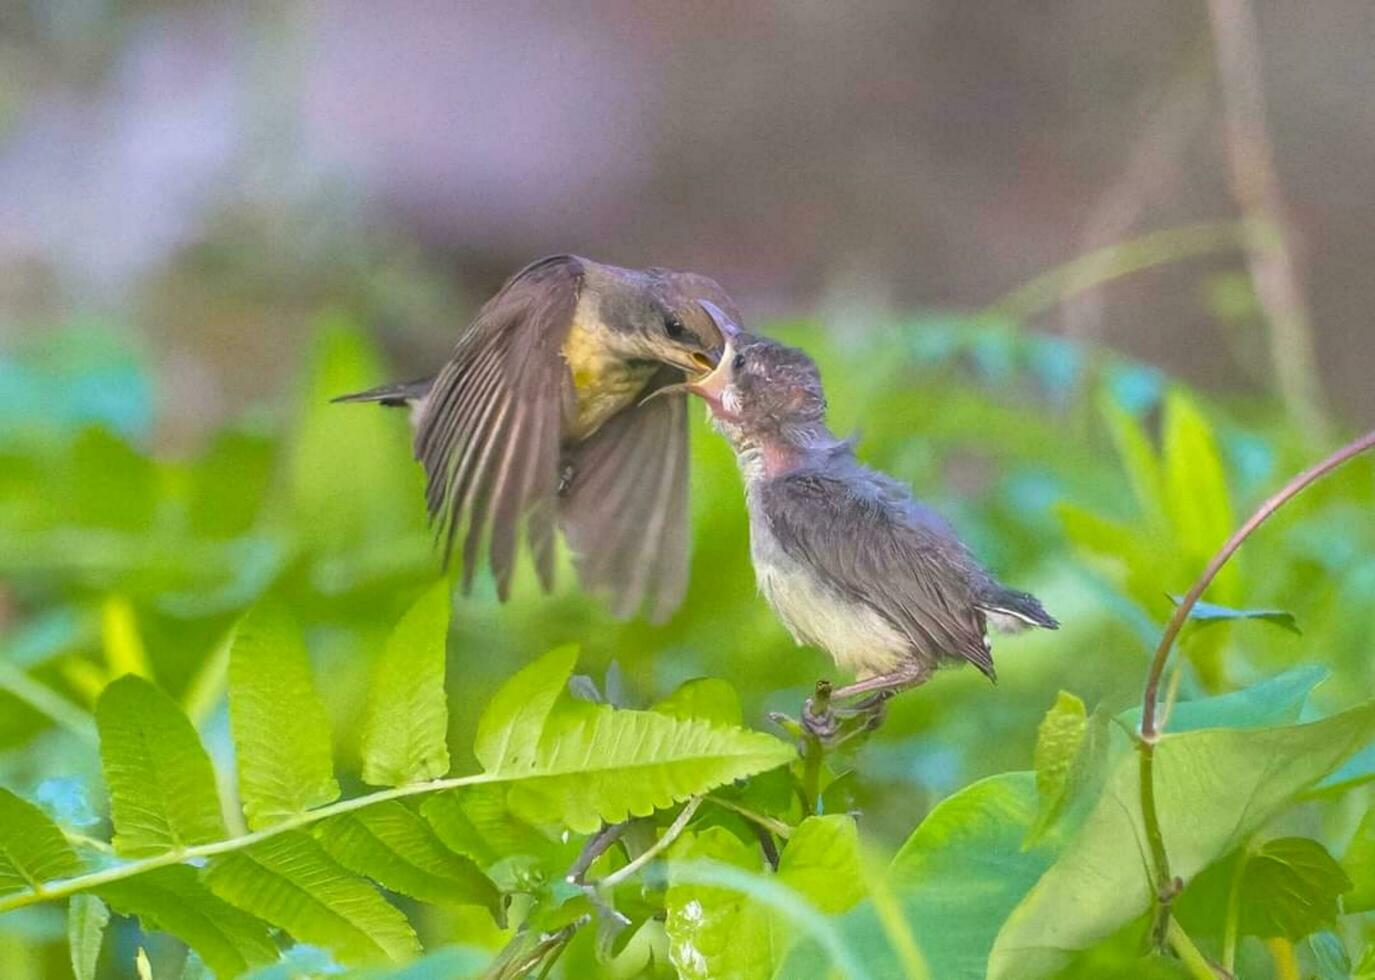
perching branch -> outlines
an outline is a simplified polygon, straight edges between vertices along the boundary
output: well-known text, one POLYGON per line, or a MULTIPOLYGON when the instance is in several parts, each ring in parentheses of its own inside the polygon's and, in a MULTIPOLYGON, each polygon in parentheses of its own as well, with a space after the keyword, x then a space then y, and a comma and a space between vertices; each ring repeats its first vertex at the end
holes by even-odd
POLYGON ((1152 658, 1144 690, 1140 734, 1140 782, 1143 816, 1155 877, 1157 905, 1153 935, 1159 945, 1168 933, 1170 903, 1178 889, 1171 874, 1154 799, 1154 750, 1159 737, 1157 714, 1160 682, 1173 645, 1194 607, 1221 570, 1246 540, 1277 511, 1311 485, 1353 458, 1375 447, 1375 430, 1332 453, 1317 464, 1292 478, 1276 493, 1264 502, 1228 539, 1210 561, 1173 613, 1152 658))

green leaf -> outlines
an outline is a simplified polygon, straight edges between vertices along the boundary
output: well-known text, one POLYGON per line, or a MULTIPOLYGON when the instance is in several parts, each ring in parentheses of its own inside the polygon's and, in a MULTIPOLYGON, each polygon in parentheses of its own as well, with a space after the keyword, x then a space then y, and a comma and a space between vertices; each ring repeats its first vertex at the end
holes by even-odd
POLYGON ((795 749, 772 736, 692 718, 681 719, 653 711, 629 711, 574 700, 564 692, 577 655, 571 647, 553 651, 521 671, 497 692, 480 722, 474 752, 489 775, 513 781, 509 801, 515 811, 528 818, 559 821, 578 833, 594 833, 601 825, 648 814, 724 784, 786 763, 795 757, 795 749))
POLYGON ((472 861, 445 848, 428 823, 398 801, 388 801, 324 821, 316 833, 331 856, 348 870, 372 878, 389 890, 429 902, 488 907, 499 920, 503 912, 501 897, 493 884, 472 861))
MULTIPOLYGON (((1200 560, 1206 560, 1231 534, 1235 526, 1227 484, 1212 427, 1190 396, 1177 387, 1166 395, 1163 423, 1163 449, 1165 498, 1168 514, 1175 528, 1175 541, 1200 560)), ((1226 566, 1218 576, 1213 587, 1218 594, 1229 598, 1235 578, 1234 566, 1226 566)))
POLYGON ((1316 980, 1352 980, 1352 965, 1348 954, 1344 945, 1339 937, 1330 932, 1320 932, 1309 937, 1308 944, 1318 968, 1316 980))
POLYGON ((1375 808, 1367 810, 1342 859, 1342 867, 1353 883, 1353 888, 1342 901, 1347 913, 1360 913, 1375 909, 1375 808))
POLYGON ((829 915, 844 913, 865 896, 864 880, 860 865, 857 824, 850 815, 809 816, 793 831, 781 856, 777 874, 778 880, 798 892, 820 911, 829 915))
POLYGON ((579 834, 596 832, 602 822, 617 823, 631 816, 642 816, 739 779, 792 762, 796 749, 771 735, 715 725, 701 720, 679 720, 656 712, 622 710, 579 703, 577 710, 564 711, 551 721, 530 762, 494 773, 520 779, 512 788, 510 802, 519 813, 557 819, 579 834))
POLYGON ((1055 703, 1040 722, 1033 756, 1039 805, 1037 818, 1028 840, 1033 840, 1057 818, 1064 804, 1069 787, 1071 771, 1086 733, 1088 722, 1085 706, 1076 695, 1060 690, 1055 703))
POLYGON ((1164 524, 1164 484, 1159 460, 1155 450, 1137 418, 1105 394, 1100 400, 1101 409, 1134 495, 1143 514, 1155 528, 1164 524))
POLYGON ((473 860, 481 867, 489 867, 504 859, 516 856, 528 856, 543 860, 559 852, 559 846, 535 826, 512 813, 507 801, 509 787, 502 785, 477 785, 436 794, 427 798, 421 807, 422 814, 448 848, 473 860))
POLYGON ((166 932, 179 938, 192 949, 220 976, 236 976, 254 967, 276 961, 278 951, 267 924, 215 896, 203 884, 194 869, 185 865, 174 865, 101 886, 96 892, 121 914, 137 916, 146 928, 166 932))
MULTIPOLYGON (((713 980, 724 977, 771 977, 775 963, 769 912, 741 892, 721 887, 675 882, 670 863, 670 885, 665 898, 665 928, 668 935, 670 959, 683 980, 713 980)), ((723 827, 713 827, 696 834, 685 834, 669 852, 674 861, 710 860, 757 872, 761 867, 759 850, 746 844, 723 827)))
POLYGON ((548 716, 565 688, 576 662, 577 647, 567 646, 555 649, 521 670, 497 691, 480 719, 475 739, 474 754, 485 771, 493 773, 515 772, 532 764, 548 716))
MULTIPOLYGON (((1255 728, 1294 722, 1298 720, 1312 690, 1329 675, 1325 667, 1309 665, 1295 668, 1242 690, 1216 696, 1176 703, 1166 720, 1167 730, 1173 734, 1211 728, 1255 728)), ((1141 712, 1138 706, 1118 716, 1124 726, 1133 730, 1139 729, 1141 712)))
POLYGON ((96 712, 103 772, 109 792, 116 850, 126 856, 147 856, 218 840, 226 836, 212 765, 195 731, 175 702, 150 681, 128 674, 108 685, 97 703, 96 712))
POLYGON ((491 962, 491 954, 485 950, 463 946, 453 946, 437 950, 404 966, 389 968, 370 968, 349 973, 350 980, 455 980, 482 976, 491 962))
POLYGON ((249 826, 258 830, 337 799, 340 790, 334 778, 329 728, 324 706, 314 687, 306 650, 296 625, 284 609, 267 603, 252 610, 238 626, 230 654, 228 697, 231 729, 237 756, 239 794, 249 826))
POLYGON ((682 719, 700 719, 722 725, 740 726, 743 718, 739 696, 734 687, 726 681, 716 678, 696 678, 685 682, 666 698, 653 705, 651 710, 682 719))
MULTIPOLYGON (((1206 602, 1199 600, 1190 610, 1188 619, 1200 627, 1215 623, 1242 620, 1257 620, 1266 622, 1297 635, 1302 635, 1295 617, 1291 612, 1269 609, 1238 609, 1206 602)), ((1184 597, 1169 595, 1170 600, 1178 607, 1182 602, 1184 597)))
POLYGON ((419 953, 419 944, 407 920, 366 882, 350 874, 331 859, 317 840, 302 831, 287 831, 249 848, 215 859, 205 876, 210 889, 228 902, 281 927, 301 941, 328 948, 344 963, 363 964, 388 959, 401 962, 419 953))
POLYGON ((76 894, 70 900, 67 919, 69 952, 75 980, 95 980, 97 965, 106 927, 110 917, 109 909, 96 896, 89 894, 76 894))
MULTIPOLYGON (((1188 881, 1209 864, 1242 844, 1256 829, 1375 734, 1375 702, 1311 724, 1246 730, 1208 729, 1163 736, 1155 748, 1155 792, 1162 833, 1173 873, 1188 881)), ((1035 978, 1057 970, 1073 952, 1094 945, 1149 909, 1154 894, 1142 855, 1148 852, 1139 799, 1138 758, 1128 751, 1119 757, 1105 783, 1101 798, 1059 860, 1040 880, 1003 925, 989 960, 989 977, 1035 978)))
POLYGON ((43 882, 79 874, 82 869, 81 863, 59 828, 36 806, 6 790, 0 788, 0 895, 39 889, 43 882))
POLYGON ((447 745, 448 714, 445 687, 446 648, 452 601, 448 580, 437 583, 406 614, 390 637, 375 673, 362 733, 363 781, 372 785, 395 786, 442 777, 448 772, 450 763, 447 745))
POLYGON ((1320 929, 1333 926, 1338 914, 1339 896, 1352 888, 1352 881, 1321 844, 1311 839, 1292 837, 1269 840, 1248 856, 1240 885, 1240 930, 1242 934, 1298 940, 1320 929))

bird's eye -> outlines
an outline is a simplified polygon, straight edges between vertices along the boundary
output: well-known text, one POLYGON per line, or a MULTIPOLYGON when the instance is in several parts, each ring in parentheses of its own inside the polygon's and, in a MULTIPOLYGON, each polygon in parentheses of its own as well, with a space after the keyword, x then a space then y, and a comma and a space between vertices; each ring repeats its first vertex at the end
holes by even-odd
POLYGON ((682 338, 686 331, 682 320, 677 316, 673 314, 668 314, 665 319, 664 324, 665 331, 668 337, 675 340, 682 338))
POLYGON ((742 370, 745 366, 746 360, 744 353, 737 353, 732 360, 732 369, 738 371, 742 370))

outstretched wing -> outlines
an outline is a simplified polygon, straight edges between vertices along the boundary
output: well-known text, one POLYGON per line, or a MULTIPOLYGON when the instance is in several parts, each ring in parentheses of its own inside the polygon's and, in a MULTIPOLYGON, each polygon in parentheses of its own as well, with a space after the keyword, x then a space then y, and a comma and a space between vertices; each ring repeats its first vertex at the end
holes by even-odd
POLYGON ((483 308, 434 382, 418 422, 414 448, 427 473, 427 505, 448 562, 461 526, 466 526, 463 548, 463 586, 470 588, 484 536, 490 526, 490 563, 501 599, 508 595, 521 521, 525 522, 538 573, 547 589, 552 581, 554 564, 553 529, 563 415, 572 391, 561 349, 575 314, 582 281, 582 265, 574 256, 553 256, 536 261, 515 275, 483 308))
MULTIPOLYGON (((614 615, 628 618, 647 605, 650 620, 663 621, 681 604, 688 578, 688 420, 686 397, 668 396, 619 412, 571 454, 572 481, 560 504, 560 520, 584 589, 609 594, 614 615)), ((680 381, 682 372, 665 367, 658 372, 647 390, 680 381)))
POLYGON ((963 657, 992 679, 995 671, 986 638, 984 614, 978 609, 977 585, 987 577, 959 542, 936 525, 910 521, 880 498, 859 496, 843 482, 824 474, 804 472, 768 481, 761 490, 764 510, 774 537, 790 556, 808 566, 840 595, 873 608, 910 641, 915 652, 931 660, 951 656, 963 657))

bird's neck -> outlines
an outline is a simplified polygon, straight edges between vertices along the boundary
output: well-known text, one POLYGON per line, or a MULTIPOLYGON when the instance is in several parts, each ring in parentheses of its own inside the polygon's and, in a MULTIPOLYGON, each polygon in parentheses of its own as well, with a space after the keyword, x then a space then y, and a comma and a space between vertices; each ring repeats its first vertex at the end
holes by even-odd
POLYGON ((803 467, 815 465, 839 454, 849 454, 851 447, 850 441, 839 439, 822 423, 810 423, 802 426, 788 426, 752 441, 740 450, 740 462, 747 479, 772 479, 803 467))

